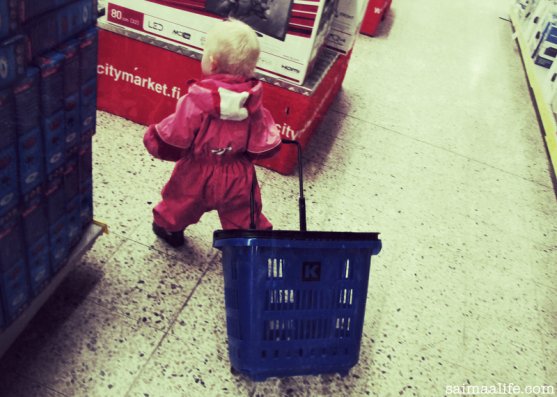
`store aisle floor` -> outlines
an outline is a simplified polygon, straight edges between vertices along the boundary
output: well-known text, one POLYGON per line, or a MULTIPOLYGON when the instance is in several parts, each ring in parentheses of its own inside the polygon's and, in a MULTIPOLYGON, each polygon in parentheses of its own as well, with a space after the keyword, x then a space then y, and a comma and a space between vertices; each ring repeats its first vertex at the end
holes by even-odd
MULTIPOLYGON (((397 0, 376 38, 360 36, 342 90, 305 154, 309 229, 319 230, 380 231, 384 250, 373 259, 360 361, 346 378, 333 375, 272 379, 258 384, 231 374, 227 354, 223 283, 219 252, 211 247, 212 231, 220 227, 215 214, 209 214, 187 232, 187 246, 180 250, 168 249, 150 231, 151 210, 173 165, 151 159, 142 146, 143 127, 99 111, 94 151, 95 218, 109 224, 111 233, 101 237, 0 362, 0 395, 4 397, 39 396, 329 396, 442 396, 463 385, 493 386, 512 383, 521 387, 545 385, 557 386, 557 203, 545 149, 509 23, 499 17, 506 17, 508 1, 454 0, 449 2, 397 0)), ((259 168, 265 211, 278 229, 297 228, 296 176, 287 177, 259 168)))

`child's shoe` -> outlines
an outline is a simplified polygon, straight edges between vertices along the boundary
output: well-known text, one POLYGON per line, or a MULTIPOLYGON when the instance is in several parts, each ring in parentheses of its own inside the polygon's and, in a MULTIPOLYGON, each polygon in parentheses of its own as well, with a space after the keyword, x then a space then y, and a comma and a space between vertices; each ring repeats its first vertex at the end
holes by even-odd
POLYGON ((167 243, 173 247, 179 247, 184 245, 185 241, 183 231, 177 232, 170 232, 159 226, 153 222, 153 232, 167 243))

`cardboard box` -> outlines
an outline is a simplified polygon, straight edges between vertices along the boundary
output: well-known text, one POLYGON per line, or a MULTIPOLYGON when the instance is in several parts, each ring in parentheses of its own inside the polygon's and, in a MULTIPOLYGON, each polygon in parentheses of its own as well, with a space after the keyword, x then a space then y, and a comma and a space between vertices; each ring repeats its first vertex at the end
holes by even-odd
POLYGON ((557 62, 553 62, 549 70, 544 79, 541 83, 542 90, 542 94, 546 101, 550 104, 552 109, 554 113, 557 113, 557 62))
POLYGON ((534 63, 538 65, 546 68, 550 68, 557 55, 557 25, 551 23, 547 23, 542 35, 541 39, 535 51, 534 59, 534 63))
POLYGON ((80 35, 79 39, 80 55, 79 53, 80 61, 80 85, 94 78, 97 76, 98 42, 98 32, 97 28, 92 28, 87 30, 80 35))
POLYGON ((13 88, 15 103, 16 129, 18 134, 21 135, 40 126, 40 84, 39 69, 34 67, 29 67, 26 72, 25 76, 19 80, 13 88))
MULTIPOLYGON (((265 29, 263 24, 251 23, 260 34, 261 55, 257 67, 259 72, 297 83, 302 84, 310 71, 329 31, 333 19, 336 0, 317 0, 312 2, 293 0, 281 3, 281 7, 290 6, 286 28, 265 29)), ((144 0, 108 0, 107 20, 111 23, 159 37, 184 46, 199 58, 202 52, 207 31, 223 17, 206 10, 213 2, 203 0, 200 7, 196 8, 180 1, 156 2, 144 0)), ((274 24, 270 17, 268 21, 269 27, 274 24)), ((254 22, 248 18, 244 20, 248 23, 254 22)))
POLYGON ((0 39, 9 36, 14 33, 17 29, 18 25, 18 0, 2 0, 0 3, 0 39))
POLYGON ((517 0, 513 7, 521 23, 523 23, 531 17, 532 12, 541 0, 517 0))
POLYGON ((64 109, 64 80, 63 69, 65 58, 63 54, 55 52, 36 59, 36 63, 40 70, 41 77, 40 81, 41 103, 41 116, 49 116, 64 109))
POLYGON ((93 78, 82 85, 80 95, 80 117, 81 129, 80 133, 82 137, 86 137, 89 135, 93 136, 96 126, 97 93, 97 79, 93 78))
POLYGON ((44 53, 53 49, 66 41, 80 32, 85 30, 95 23, 97 16, 97 0, 78 0, 56 9, 26 22, 23 27, 24 31, 29 38, 31 53, 33 57, 39 56, 44 53))
POLYGON ((60 270, 67 262, 70 253, 67 226, 66 213, 60 219, 49 227, 49 231, 50 265, 52 274, 54 274, 60 270))
POLYGON ((18 204, 19 197, 17 163, 17 146, 14 144, 6 147, 0 150, 0 179, 2 182, 0 185, 0 214, 4 214, 7 213, 18 204))
POLYGON ((27 265, 31 291, 33 296, 37 296, 49 283, 51 276, 48 233, 40 239, 35 241, 32 245, 27 248, 27 265))
POLYGON ((392 4, 392 0, 369 0, 366 10, 364 12, 363 18, 360 30, 360 33, 371 36, 373 36, 380 24, 384 19, 392 4))
POLYGON ((17 35, 6 40, 0 43, 0 90, 10 86, 18 79, 24 76, 28 62, 26 43, 26 38, 22 35, 17 35))
POLYGON ((78 195, 72 200, 67 203, 67 227, 66 229, 68 242, 70 249, 76 246, 80 240, 82 236, 81 218, 80 209, 80 196, 78 195))
POLYGON ((77 93, 69 96, 65 99, 65 148, 66 152, 71 149, 79 145, 81 132, 81 112, 79 97, 81 96, 77 93))
POLYGON ((22 214, 22 222, 25 244, 29 247, 33 245, 36 241, 48 236, 48 218, 46 210, 46 199, 41 188, 35 190, 33 195, 29 195, 21 202, 22 214))
POLYGON ((3 307, 1 294, 0 297, 0 331, 4 330, 6 326, 6 324, 3 307))
POLYGON ((79 148, 75 147, 67 155, 64 173, 64 181, 65 197, 67 202, 71 201, 79 195, 79 179, 80 165, 79 148))
POLYGON ((62 45, 58 50, 58 52, 64 55, 63 71, 64 79, 64 97, 67 98, 78 93, 80 88, 80 40, 71 40, 62 45))
POLYGON ((339 0, 334 16, 331 28, 326 39, 326 45, 330 48, 345 54, 349 52, 353 47, 354 43, 359 32, 362 20, 369 0, 339 0))
POLYGON ((42 193, 39 189, 36 195, 23 202, 22 207, 22 221, 26 250, 27 264, 31 290, 35 296, 43 290, 50 278, 50 268, 48 234, 48 222, 42 193))
POLYGON ((66 211, 65 208, 66 203, 65 198, 64 171, 64 168, 62 167, 48 177, 45 187, 45 191, 44 198, 46 205, 48 224, 49 229, 63 217, 66 211))
POLYGON ((550 16, 550 6, 548 1, 539 1, 534 7, 529 18, 524 22, 523 29, 524 38, 527 44, 527 48, 523 50, 526 53, 533 58, 538 47, 544 30, 548 22, 551 22, 550 16))
POLYGON ((50 116, 44 118, 42 126, 45 170, 47 176, 52 173, 63 165, 65 160, 65 143, 66 139, 65 120, 65 112, 61 110, 50 116))
POLYGON ((83 140, 80 146, 79 155, 79 185, 82 186, 88 185, 92 183, 92 169, 93 165, 92 158, 92 143, 91 138, 87 140, 83 140))
POLYGON ((93 220, 93 186, 91 182, 80 185, 80 193, 79 197, 80 199, 80 216, 81 230, 86 229, 90 225, 93 220))
POLYGON ((2 302, 6 319, 8 323, 16 319, 26 306, 30 299, 29 287, 27 277, 26 261, 24 240, 22 230, 20 214, 18 209, 14 208, 0 218, 0 295, 2 302))
POLYGON ((42 141, 42 133, 40 128, 36 128, 18 137, 19 186, 21 195, 26 195, 44 182, 44 155, 42 141))
POLYGON ((0 149, 13 145, 16 140, 16 129, 15 106, 14 97, 11 89, 9 88, 0 91, 0 149))

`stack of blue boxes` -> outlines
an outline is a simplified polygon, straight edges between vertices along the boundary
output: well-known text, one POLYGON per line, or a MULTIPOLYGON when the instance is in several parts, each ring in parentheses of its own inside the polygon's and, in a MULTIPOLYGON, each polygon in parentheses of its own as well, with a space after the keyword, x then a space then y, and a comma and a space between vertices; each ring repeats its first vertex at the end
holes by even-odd
POLYGON ((92 136, 95 130, 96 98, 97 33, 95 26, 97 0, 1 0, 0 5, 0 301, 0 330, 7 326, 21 314, 32 299, 44 289, 51 279, 66 263, 72 248, 79 242, 85 229, 92 222, 92 136))

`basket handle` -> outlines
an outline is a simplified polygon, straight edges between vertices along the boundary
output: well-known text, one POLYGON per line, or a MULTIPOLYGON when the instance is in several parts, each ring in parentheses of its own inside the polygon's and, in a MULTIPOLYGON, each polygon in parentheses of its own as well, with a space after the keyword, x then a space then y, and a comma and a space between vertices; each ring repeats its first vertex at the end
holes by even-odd
MULTIPOLYGON (((300 231, 307 231, 306 212, 305 199, 304 195, 303 180, 303 169, 302 150, 301 145, 298 141, 292 140, 282 139, 282 144, 292 144, 297 146, 298 162, 299 190, 299 197, 298 201, 299 205, 299 213, 300 231)), ((251 188, 250 201, 250 229, 256 229, 255 218, 255 186, 256 180, 254 176, 251 188)))

